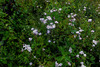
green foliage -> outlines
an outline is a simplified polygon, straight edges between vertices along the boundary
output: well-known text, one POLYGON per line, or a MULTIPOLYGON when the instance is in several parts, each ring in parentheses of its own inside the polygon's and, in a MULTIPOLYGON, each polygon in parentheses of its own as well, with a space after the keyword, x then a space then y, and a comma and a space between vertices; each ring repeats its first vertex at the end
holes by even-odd
POLYGON ((100 13, 99 15, 100 10, 100 6, 99 5, 100 1, 94 0, 91 1, 91 0, 65 0, 0 0, 0 67, 37 67, 41 66, 48 67, 56 67, 55 61, 56 63, 56 60, 58 64, 62 63, 62 67, 77 67, 81 66, 80 62, 84 62, 84 65, 87 67, 91 67, 96 65, 98 67, 100 66, 100 18, 100 13), (55 28, 51 29, 48 29, 47 28, 48 24, 49 25, 55 24, 55 28), (34 31, 30 30, 33 28, 39 32, 40 32, 40 35, 34 34, 34 31), (39 20, 42 18, 43 20, 44 18, 47 23, 43 23, 44 21, 39 20), (48 18, 47 19, 48 16, 52 18, 52 20, 47 20, 48 18), (27 44, 30 45, 30 47, 23 47, 27 44), (31 47, 32 51, 28 51, 29 48, 31 47), (91 23, 87 20, 92 19, 91 23), (84 54, 79 53, 83 50, 84 54), (97 42, 97 44, 93 43, 93 41, 97 42), (30 41, 29 37, 33 39, 30 41), (49 33, 47 33, 48 30, 51 32, 49 33), (27 49, 25 50, 21 50, 25 48, 27 49), (75 14, 77 15, 73 17, 72 15, 76 15, 75 14), (79 55, 79 58, 76 56, 79 55), (30 62, 32 62, 32 66, 31 64, 30 62), (82 31, 79 33, 77 32, 82 31))

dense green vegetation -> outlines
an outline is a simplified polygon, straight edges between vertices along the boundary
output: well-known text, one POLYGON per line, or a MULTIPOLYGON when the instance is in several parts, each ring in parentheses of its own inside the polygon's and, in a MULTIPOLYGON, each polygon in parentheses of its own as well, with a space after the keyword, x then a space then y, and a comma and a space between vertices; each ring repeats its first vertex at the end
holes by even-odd
POLYGON ((0 0, 0 67, 48 67, 99 67, 100 65, 100 1, 98 0, 0 0))

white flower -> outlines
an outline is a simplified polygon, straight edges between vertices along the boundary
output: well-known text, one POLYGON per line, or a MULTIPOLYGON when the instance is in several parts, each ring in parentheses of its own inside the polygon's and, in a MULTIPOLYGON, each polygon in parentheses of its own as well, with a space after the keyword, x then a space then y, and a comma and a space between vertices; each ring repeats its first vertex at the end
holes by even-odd
POLYGON ((28 63, 31 65, 32 65, 32 62, 28 63))
POLYGON ((48 14, 44 12, 44 15, 46 15, 48 14))
POLYGON ((72 48, 70 46, 69 51, 71 54, 72 52, 72 48))
POLYGON ((52 42, 55 43, 55 41, 52 42))
POLYGON ((68 15, 68 18, 70 18, 70 15, 68 15))
POLYGON ((36 58, 36 56, 33 57, 36 58))
POLYGON ((44 18, 40 18, 40 21, 43 22, 44 20, 44 18))
POLYGON ((55 23, 58 23, 58 21, 55 21, 55 23))
POLYGON ((53 25, 47 25, 47 29, 52 29, 56 27, 54 23, 53 25))
POLYGON ((91 30, 91 32, 94 32, 94 30, 91 30))
POLYGON ((23 44, 25 45, 22 46, 26 49, 23 50, 28 50, 30 52, 33 50, 31 49, 30 45, 23 44))
POLYGON ((55 65, 55 67, 59 67, 57 66, 59 65, 56 60, 55 65))
POLYGON ((31 28, 31 30, 34 30, 34 28, 31 28))
POLYGON ((62 63, 61 63, 57 66, 62 66, 62 63))
POLYGON ((75 32, 78 34, 81 32, 77 31, 75 32))
POLYGON ((53 11, 54 10, 50 10, 51 14, 53 11))
POLYGON ((51 41, 52 40, 48 40, 49 44, 51 41))
POLYGON ((80 11, 80 10, 81 9, 77 10, 80 11))
POLYGON ((88 22, 92 22, 92 19, 88 19, 88 22))
POLYGON ((53 19, 49 16, 45 17, 49 20, 51 20, 53 19))
POLYGON ((42 33, 39 33, 39 35, 42 35, 42 33))
POLYGON ((43 51, 46 51, 44 50, 46 49, 42 48, 43 51))
POLYGON ((47 19, 46 19, 42 21, 45 25, 47 23, 47 19))
POLYGON ((29 38, 29 41, 32 41, 32 38, 29 38))
POLYGON ((79 36, 79 40, 82 40, 81 36, 80 38, 79 36))
POLYGON ((60 11, 63 9, 59 8, 59 12, 60 11))
POLYGON ((76 55, 77 58, 79 58, 79 55, 76 55))
POLYGON ((82 54, 84 55, 85 58, 86 56, 86 54, 82 54))
POLYGON ((71 64, 72 63, 68 62, 68 65, 71 66, 71 64))
POLYGON ((91 45, 94 47, 95 47, 95 44, 91 45))
POLYGON ((50 32, 50 30, 47 30, 48 35, 50 32))
POLYGON ((93 42, 96 46, 98 42, 99 41, 94 40, 93 39, 93 42))
POLYGON ((38 34, 38 30, 36 29, 32 31, 34 32, 33 33, 37 35, 38 34))
POLYGON ((85 31, 81 29, 80 28, 79 32, 85 31))
POLYGON ((85 62, 80 62, 81 65, 85 64, 83 63, 85 62))
POLYGON ((84 54, 84 52, 82 51, 78 52, 81 54, 84 54))

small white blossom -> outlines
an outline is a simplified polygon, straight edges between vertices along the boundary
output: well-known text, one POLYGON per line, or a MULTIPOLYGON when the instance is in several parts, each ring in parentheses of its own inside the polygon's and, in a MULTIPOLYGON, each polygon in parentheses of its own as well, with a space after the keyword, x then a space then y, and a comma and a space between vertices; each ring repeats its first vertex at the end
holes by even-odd
POLYGON ((51 20, 53 19, 49 16, 45 17, 49 20, 51 20))
POLYGON ((81 54, 84 54, 84 52, 82 51, 78 52, 81 54))
POLYGON ((81 32, 77 31, 75 32, 78 34, 81 32))
POLYGON ((42 48, 43 51, 46 51, 44 50, 46 49, 42 48))
POLYGON ((51 41, 52 40, 48 40, 49 44, 51 41))
POLYGON ((55 43, 55 41, 52 42, 55 43))
POLYGON ((79 55, 76 55, 77 58, 79 58, 79 55))
POLYGON ((72 48, 70 46, 69 51, 71 54, 72 52, 72 48))
POLYGON ((32 41, 32 38, 29 38, 29 41, 32 41))
POLYGON ((88 22, 92 22, 92 19, 88 19, 88 22))
POLYGON ((85 64, 83 63, 85 62, 80 62, 81 65, 85 64))
POLYGON ((24 44, 23 47, 24 48, 26 48, 23 50, 28 50, 30 53, 32 50, 30 46, 31 45, 28 45, 24 44))
POLYGON ((82 54, 84 55, 85 58, 86 56, 86 54, 82 54))
POLYGON ((55 23, 58 23, 58 21, 55 21, 55 23))
POLYGON ((42 35, 42 33, 39 33, 39 35, 42 35))
POLYGON ((44 13, 44 15, 47 15, 47 13, 44 13))
POLYGON ((60 11, 63 9, 59 8, 59 12, 60 11))
POLYGON ((95 47, 95 44, 91 45, 94 47, 95 47))
POLYGON ((50 30, 47 30, 48 35, 50 32, 50 30))
POLYGON ((29 65, 32 65, 32 62, 30 62, 29 65))
POLYGON ((31 28, 31 30, 34 30, 34 28, 31 28))
POLYGON ((86 67, 86 66, 82 64, 81 67, 86 67))
POLYGON ((94 32, 94 30, 91 30, 91 32, 94 32))
POLYGON ((79 32, 85 31, 81 29, 80 28, 79 32))
POLYGON ((36 56, 33 57, 36 58, 36 56))
POLYGON ((72 63, 68 62, 68 65, 71 66, 71 64, 72 63))
POLYGON ((96 46, 98 42, 99 41, 94 40, 93 39, 93 42, 96 46))
POLYGON ((36 29, 32 31, 34 32, 33 33, 37 35, 38 34, 38 30, 36 29))
POLYGON ((70 18, 70 15, 68 15, 68 18, 70 18))

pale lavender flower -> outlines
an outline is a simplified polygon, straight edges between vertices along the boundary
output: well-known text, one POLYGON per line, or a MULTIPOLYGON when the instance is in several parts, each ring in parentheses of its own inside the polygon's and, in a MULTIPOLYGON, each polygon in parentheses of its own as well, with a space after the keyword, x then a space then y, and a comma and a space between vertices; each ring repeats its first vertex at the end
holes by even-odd
POLYGON ((58 23, 58 21, 55 21, 55 23, 58 23))
POLYGON ((69 51, 71 54, 72 52, 72 48, 70 46, 69 51))
POLYGON ((42 33, 39 33, 39 35, 42 35, 42 33))
POLYGON ((80 62, 81 65, 85 64, 83 63, 85 62, 80 62))
POLYGON ((71 64, 72 63, 68 62, 68 65, 71 66, 71 64))
POLYGON ((91 30, 91 32, 94 32, 94 30, 91 30))
POLYGON ((50 32, 50 30, 47 30, 48 35, 50 32))
POLYGON ((32 65, 32 62, 30 62, 29 65, 32 65))
POLYGON ((52 40, 48 40, 49 44, 51 41, 52 40))
POLYGON ((51 20, 53 19, 49 16, 45 17, 49 20, 51 20))
POLYGON ((88 22, 92 22, 92 19, 88 19, 88 22))
POLYGON ((82 51, 78 52, 81 54, 84 54, 84 52, 82 51))
POLYGON ((79 58, 79 55, 76 55, 77 58, 79 58))
POLYGON ((82 64, 81 67, 86 67, 86 66, 82 64))
POLYGON ((32 32, 34 29, 35 28, 31 28, 32 32))
POLYGON ((93 42, 96 46, 98 42, 99 41, 94 40, 93 39, 93 42))

